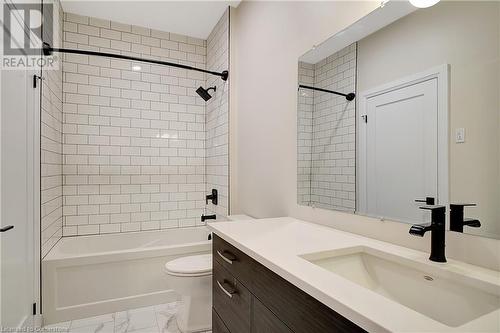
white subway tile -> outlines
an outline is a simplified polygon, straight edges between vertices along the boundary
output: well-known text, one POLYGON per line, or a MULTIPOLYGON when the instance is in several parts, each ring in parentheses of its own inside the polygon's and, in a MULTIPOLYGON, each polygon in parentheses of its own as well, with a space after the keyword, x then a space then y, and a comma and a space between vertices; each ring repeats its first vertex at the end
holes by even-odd
POLYGON ((100 30, 100 35, 102 38, 119 40, 122 38, 121 33, 120 31, 113 30, 102 28, 100 30))
MULTIPOLYGON (((82 234, 124 232, 195 225, 202 211, 206 186, 219 188, 221 193, 227 193, 227 165, 228 121, 227 94, 216 94, 207 105, 193 93, 198 86, 208 86, 216 81, 201 73, 140 63, 141 71, 132 71, 132 62, 104 58, 67 55, 65 61, 64 126, 62 125, 65 172, 63 191, 68 199, 65 219, 83 228, 68 229, 65 233, 82 234), (209 176, 205 179, 205 154, 207 159, 209 176), (82 214, 82 220, 71 219, 77 214, 82 214)), ((78 17, 67 20, 66 29, 73 41, 87 38, 93 49, 107 52, 126 51, 170 59, 189 60, 201 67, 227 65, 227 59, 220 61, 217 57, 227 57, 227 15, 225 15, 209 37, 208 52, 204 40, 107 21, 78 17)), ((44 161, 57 161, 57 156, 51 151, 42 154, 44 161)), ((227 207, 227 195, 221 197, 221 206, 227 207)), ((56 184, 54 179, 46 178, 42 184, 56 184)), ((344 133, 345 143, 350 143, 351 137, 344 133)), ((47 136, 54 136, 52 129, 46 129, 47 136)), ((79 47, 70 40, 68 45, 79 47)), ((211 70, 221 70, 216 66, 211 70)))
POLYGON ((89 19, 89 24, 98 27, 105 28, 109 28, 110 26, 110 22, 111 21, 102 19, 91 17, 89 19))

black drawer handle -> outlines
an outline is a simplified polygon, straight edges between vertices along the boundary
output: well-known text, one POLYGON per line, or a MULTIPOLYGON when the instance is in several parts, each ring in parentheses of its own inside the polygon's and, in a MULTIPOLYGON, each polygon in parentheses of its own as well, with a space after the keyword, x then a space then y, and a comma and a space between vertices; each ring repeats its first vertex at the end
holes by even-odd
POLYGON ((8 226, 6 226, 2 228, 0 228, 0 232, 5 232, 10 230, 14 228, 14 226, 10 225, 8 226))
POLYGON ((217 254, 225 261, 230 264, 233 264, 233 261, 236 261, 237 258, 231 253, 227 251, 223 251, 223 253, 222 253, 218 250, 217 249, 217 254))
POLYGON ((232 298, 235 293, 236 295, 236 290, 228 283, 225 281, 222 283, 220 283, 217 279, 216 282, 220 289, 230 298, 232 298))

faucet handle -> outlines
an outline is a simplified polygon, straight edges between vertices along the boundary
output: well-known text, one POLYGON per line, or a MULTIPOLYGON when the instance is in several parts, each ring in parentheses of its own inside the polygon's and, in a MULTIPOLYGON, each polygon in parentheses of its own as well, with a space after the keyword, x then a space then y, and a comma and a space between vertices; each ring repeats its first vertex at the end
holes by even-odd
POLYGON ((442 205, 426 205, 424 206, 419 207, 419 209, 435 211, 436 210, 444 209, 445 211, 446 207, 442 205))
POLYGON ((415 202, 418 203, 425 203, 427 205, 434 205, 435 203, 435 198, 433 197, 427 197, 424 199, 416 199, 415 202))
POLYGON ((453 203, 451 204, 450 205, 450 209, 463 209, 465 207, 473 207, 478 205, 474 203, 453 203))

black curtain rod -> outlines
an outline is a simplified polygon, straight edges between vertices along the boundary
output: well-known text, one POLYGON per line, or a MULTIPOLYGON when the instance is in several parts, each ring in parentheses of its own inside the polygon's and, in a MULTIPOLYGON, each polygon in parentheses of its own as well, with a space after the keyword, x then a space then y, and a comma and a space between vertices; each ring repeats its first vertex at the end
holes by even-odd
POLYGON ((346 97, 347 100, 350 101, 354 100, 356 96, 355 93, 350 93, 346 94, 330 90, 319 88, 314 87, 305 85, 299 85, 299 88, 303 88, 308 89, 325 92, 334 94, 346 97))
POLYGON ((140 58, 138 57, 102 52, 81 50, 72 49, 56 48, 51 47, 50 44, 43 42, 43 54, 46 56, 50 56, 53 52, 66 53, 78 54, 85 55, 102 56, 112 58, 143 62, 174 67, 190 70, 201 72, 213 75, 220 76, 225 82, 227 79, 229 74, 227 70, 220 72, 221 73, 202 69, 190 66, 164 61, 140 58))

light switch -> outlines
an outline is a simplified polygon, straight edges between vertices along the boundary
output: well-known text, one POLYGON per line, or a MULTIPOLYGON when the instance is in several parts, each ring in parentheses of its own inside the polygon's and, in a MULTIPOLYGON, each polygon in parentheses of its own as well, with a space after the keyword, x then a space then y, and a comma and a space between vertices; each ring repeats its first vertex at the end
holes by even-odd
POLYGON ((455 132, 455 135, 456 143, 465 143, 465 128, 457 128, 455 132))

